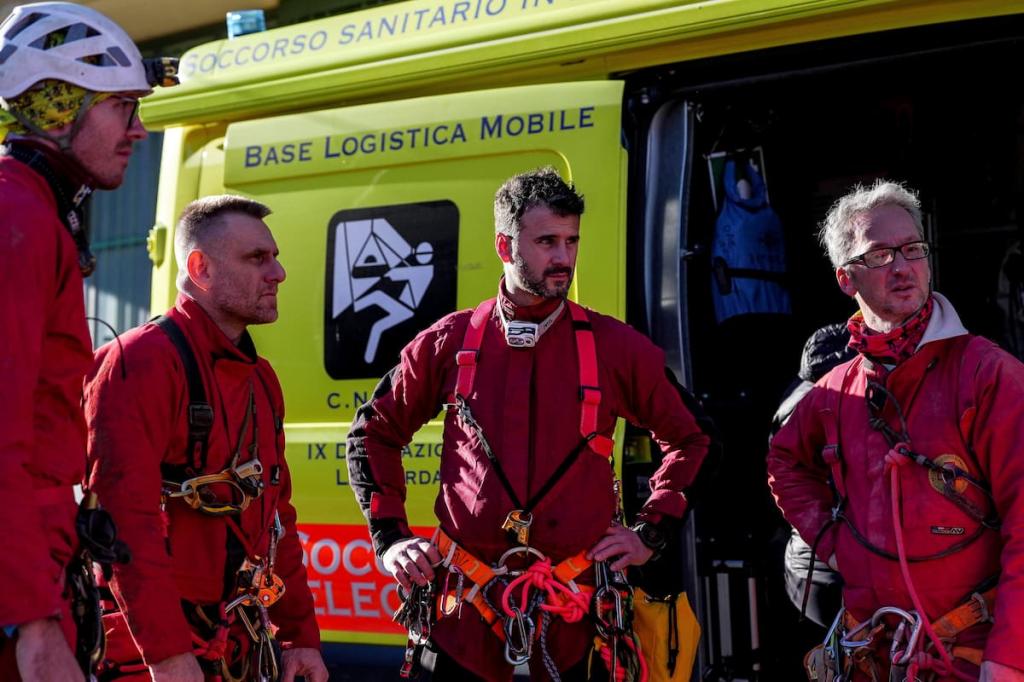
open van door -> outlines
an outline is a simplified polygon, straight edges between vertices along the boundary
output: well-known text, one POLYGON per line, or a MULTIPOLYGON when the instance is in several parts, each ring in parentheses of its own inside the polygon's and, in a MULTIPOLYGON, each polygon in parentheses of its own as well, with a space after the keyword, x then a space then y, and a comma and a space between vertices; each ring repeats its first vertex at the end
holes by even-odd
MULTIPOLYGON (((494 251, 493 197, 500 184, 513 174, 545 165, 553 166, 587 197, 579 260, 571 297, 606 313, 625 318, 625 154, 621 144, 621 82, 604 81, 543 85, 457 94, 295 114, 228 125, 224 145, 224 189, 263 201, 274 211, 267 220, 278 243, 287 276, 279 295, 280 321, 253 330, 259 350, 272 362, 283 384, 287 409, 287 451, 311 584, 324 640, 400 644, 405 639, 390 617, 399 604, 394 584, 374 559, 363 516, 347 486, 345 440, 355 409, 368 400, 381 376, 397 363, 400 349, 418 333, 449 312, 473 306, 496 293, 501 269, 494 251)), ((404 454, 410 523, 427 533, 434 524, 433 503, 437 489, 442 424, 434 421, 419 432, 404 454)))

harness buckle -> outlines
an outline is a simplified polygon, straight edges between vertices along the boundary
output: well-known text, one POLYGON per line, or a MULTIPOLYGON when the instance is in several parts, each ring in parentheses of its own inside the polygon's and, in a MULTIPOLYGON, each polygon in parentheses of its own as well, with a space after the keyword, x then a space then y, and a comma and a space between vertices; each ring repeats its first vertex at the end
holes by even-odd
POLYGON ((202 434, 208 433, 214 422, 214 415, 212 407, 207 403, 190 403, 188 406, 188 423, 193 429, 202 434))
POLYGON ((459 350, 456 354, 456 362, 457 366, 468 366, 475 365, 477 362, 479 351, 477 350, 459 350))
POLYGON ((985 623, 994 622, 994 618, 983 595, 978 592, 974 592, 971 596, 971 601, 974 606, 975 604, 979 613, 978 622, 981 623, 985 623))
POLYGON ((580 400, 587 405, 599 405, 601 402, 601 397, 602 393, 600 387, 581 385, 579 390, 580 400))

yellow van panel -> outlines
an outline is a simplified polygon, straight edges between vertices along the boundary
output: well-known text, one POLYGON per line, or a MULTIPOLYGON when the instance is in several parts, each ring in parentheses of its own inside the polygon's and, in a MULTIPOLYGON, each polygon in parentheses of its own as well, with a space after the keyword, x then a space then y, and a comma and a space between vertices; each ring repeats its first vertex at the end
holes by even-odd
POLYGON ((195 47, 181 58, 182 87, 159 91, 143 102, 142 114, 147 126, 160 127, 207 121, 234 120, 311 108, 483 88, 600 78, 647 66, 901 28, 1024 12, 1022 0, 718 0, 714 2, 663 0, 412 0, 195 47))

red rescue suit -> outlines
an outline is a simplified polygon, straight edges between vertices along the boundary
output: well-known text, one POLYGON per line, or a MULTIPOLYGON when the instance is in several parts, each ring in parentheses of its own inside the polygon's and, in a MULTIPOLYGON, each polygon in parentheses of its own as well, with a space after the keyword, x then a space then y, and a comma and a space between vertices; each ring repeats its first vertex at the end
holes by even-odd
MULTIPOLYGON (((95 365, 86 383, 86 416, 89 422, 89 480, 117 524, 120 536, 132 550, 132 563, 115 567, 112 588, 140 652, 148 665, 192 650, 192 637, 179 600, 200 604, 217 604, 227 597, 225 582, 229 525, 224 518, 204 515, 178 500, 169 500, 161 514, 161 464, 186 465, 189 393, 182 363, 168 336, 154 324, 134 329, 97 351, 95 365)), ((253 394, 258 455, 263 467, 264 493, 234 517, 249 555, 266 556, 276 510, 285 529, 278 548, 275 572, 284 579, 286 594, 269 610, 284 646, 319 648, 319 636, 291 502, 291 482, 284 457, 283 398, 276 375, 266 359, 258 357, 247 332, 236 347, 196 302, 182 294, 167 315, 184 332, 195 354, 214 416, 205 473, 217 473, 230 464, 253 394)), ((109 650, 124 651, 126 631, 112 634, 109 650)), ((245 429, 243 462, 248 460, 252 429, 245 429)))
MULTIPOLYGON (((910 564, 911 578, 932 621, 948 612, 1001 570, 993 625, 982 624, 963 632, 956 644, 984 649, 984 659, 1024 670, 1024 621, 1019 617, 1024 604, 1024 498, 1017 493, 1024 482, 1024 452, 1018 435, 1024 432, 1024 365, 986 340, 968 336, 948 301, 936 294, 935 311, 916 354, 888 371, 860 356, 838 367, 817 383, 773 440, 768 458, 769 481, 774 495, 787 520, 809 541, 815 538, 832 517, 833 496, 822 448, 829 444, 828 423, 835 412, 841 465, 836 470, 836 485, 847 497, 844 513, 852 525, 871 545, 896 554, 889 476, 883 459, 891 447, 881 433, 870 425, 866 393, 868 380, 882 384, 904 411, 912 450, 940 463, 950 461, 989 484, 1002 529, 978 531, 979 523, 941 494, 942 484, 924 467, 910 462, 901 468, 903 532, 909 557, 949 551, 948 556, 910 564), (841 395, 831 394, 838 376, 843 378, 841 395), (956 552, 955 547, 978 532, 978 537, 956 552)), ((845 583, 844 602, 853 617, 862 622, 883 606, 913 608, 897 563, 867 549, 847 523, 838 522, 826 531, 816 550, 823 561, 834 555, 845 583)), ((981 509, 991 510, 993 502, 971 486, 964 486, 963 495, 981 509)), ((887 399, 880 415, 898 430, 899 420, 893 399, 887 399)))
MULTIPOLYGON (((74 630, 63 589, 65 570, 77 543, 74 524, 77 507, 72 488, 82 480, 85 463, 85 423, 81 408, 81 381, 91 365, 91 341, 85 318, 82 280, 75 243, 59 219, 53 193, 43 178, 25 165, 9 157, 0 157, 0 320, 0 375, 3 379, 0 404, 0 525, 3 529, 4 552, 0 556, 0 570, 6 585, 0 592, 0 626, 12 626, 63 613, 61 621, 72 647, 74 630)), ((0 663, 0 679, 17 679, 12 647, 5 647, 0 663)))
MULTIPOLYGON (((541 488, 580 440, 580 391, 576 341, 571 317, 566 309, 532 348, 512 348, 506 343, 497 305, 486 322, 472 392, 466 399, 519 499, 524 501, 541 488)), ((456 355, 462 348, 472 310, 450 314, 419 335, 402 351, 400 364, 383 379, 370 402, 359 410, 348 439, 349 481, 368 520, 378 554, 400 537, 410 535, 405 510, 406 484, 400 452, 420 427, 437 415, 456 387, 456 355)), ((681 517, 687 506, 682 490, 692 482, 709 445, 666 373, 664 355, 650 340, 616 319, 587 310, 596 346, 601 394, 596 433, 611 438, 617 416, 652 432, 663 454, 662 464, 650 481, 652 494, 639 516, 656 523, 664 517, 681 517)), ((452 413, 445 420, 440 468, 441 487, 434 509, 441 526, 459 545, 483 561, 494 562, 512 545, 501 526, 513 505, 476 438, 452 413)), ((529 542, 556 563, 594 545, 610 525, 616 508, 612 471, 607 458, 587 448, 534 510, 529 542)), ((512 668, 505 663, 502 643, 470 606, 460 616, 441 619, 433 629, 432 640, 467 669, 488 680, 511 679, 512 668)), ((582 660, 593 639, 593 627, 585 622, 570 624, 554 618, 549 633, 549 648, 560 671, 582 660)), ((514 318, 539 322, 548 313, 519 307, 514 318)), ((499 296, 506 310, 516 308, 499 296)))

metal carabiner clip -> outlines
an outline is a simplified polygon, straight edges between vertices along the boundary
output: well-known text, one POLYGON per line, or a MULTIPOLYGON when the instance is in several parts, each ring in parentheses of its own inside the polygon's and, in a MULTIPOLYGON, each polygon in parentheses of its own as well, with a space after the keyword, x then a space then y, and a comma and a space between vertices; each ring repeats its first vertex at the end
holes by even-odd
POLYGON ((912 616, 911 620, 903 619, 893 636, 893 641, 890 651, 890 656, 892 664, 898 666, 904 666, 908 665, 915 654, 920 636, 922 627, 922 620, 919 614, 915 611, 910 611, 907 615, 912 616), (909 635, 906 640, 906 649, 903 650, 901 655, 897 658, 897 654, 900 653, 897 648, 904 635, 908 623, 911 623, 911 630, 909 635))
POLYGON ((439 610, 442 617, 447 617, 457 613, 457 618, 461 616, 461 612, 464 590, 464 583, 465 577, 462 571, 456 566, 451 566, 446 574, 440 598, 440 605, 439 610), (457 574, 457 579, 454 594, 451 598, 451 606, 448 605, 449 595, 449 583, 452 574, 457 574))
POLYGON ((513 617, 505 619, 504 628, 506 637, 505 648, 505 659, 511 665, 516 666, 528 663, 532 652, 532 641, 535 627, 532 620, 521 612, 518 607, 512 606, 513 617))

